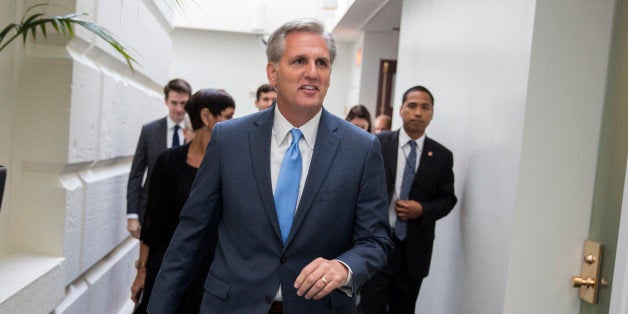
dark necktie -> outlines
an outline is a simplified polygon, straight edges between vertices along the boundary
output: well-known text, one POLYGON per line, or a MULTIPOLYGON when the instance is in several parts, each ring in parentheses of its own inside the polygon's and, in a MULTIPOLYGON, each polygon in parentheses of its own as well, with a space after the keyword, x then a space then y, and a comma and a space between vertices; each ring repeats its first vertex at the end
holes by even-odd
MULTIPOLYGON (((404 200, 408 200, 412 184, 414 180, 417 154, 416 149, 417 145, 415 141, 411 140, 408 143, 410 147, 410 151, 407 156, 402 181, 401 190, 399 195, 399 199, 404 200)), ((394 231, 395 235, 401 240, 405 240, 407 233, 407 221, 398 218, 394 231)))
POLYGON ((279 224, 283 242, 285 244, 289 234, 296 208, 299 190, 302 167, 302 160, 298 144, 302 134, 300 130, 294 128, 291 130, 292 136, 292 141, 283 158, 275 190, 274 198, 279 224))
POLYGON ((174 128, 173 136, 172 141, 172 147, 176 147, 180 146, 180 142, 178 134, 178 131, 180 127, 179 125, 175 125, 174 128))

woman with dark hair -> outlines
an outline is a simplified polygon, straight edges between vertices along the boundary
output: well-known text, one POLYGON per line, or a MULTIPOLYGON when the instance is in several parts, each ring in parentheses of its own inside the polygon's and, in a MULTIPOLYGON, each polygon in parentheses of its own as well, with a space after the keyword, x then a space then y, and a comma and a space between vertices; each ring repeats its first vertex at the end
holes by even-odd
POLYGON ((359 104, 360 105, 353 106, 350 110, 345 120, 353 124, 370 133, 371 133, 371 116, 367 108, 363 105, 359 104))
MULTIPOLYGON (((213 127, 219 122, 231 119, 234 113, 235 105, 233 98, 226 91, 211 89, 204 89, 195 93, 185 107, 188 114, 195 134, 194 138, 190 143, 167 150, 160 155, 153 169, 149 183, 148 200, 144 223, 141 230, 140 241, 140 256, 136 264, 137 274, 131 289, 132 293, 131 299, 137 304, 134 313, 145 313, 148 305, 154 282, 162 262, 165 253, 179 221, 179 215, 189 195, 191 186, 211 138, 213 127)), ((179 305, 177 313, 198 313, 203 294, 203 285, 209 270, 217 241, 216 231, 213 227, 214 231, 206 236, 211 245, 207 252, 200 252, 203 260, 195 271, 184 297, 179 305)))

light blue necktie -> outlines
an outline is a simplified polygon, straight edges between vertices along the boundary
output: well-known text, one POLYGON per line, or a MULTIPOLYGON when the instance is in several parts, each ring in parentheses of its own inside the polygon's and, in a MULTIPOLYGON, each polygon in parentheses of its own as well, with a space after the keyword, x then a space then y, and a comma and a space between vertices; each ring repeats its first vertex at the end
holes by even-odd
MULTIPOLYGON (((408 143, 410 147, 410 151, 406 159, 406 162, 403 174, 401 189, 399 196, 399 199, 404 200, 408 200, 412 184, 414 180, 415 174, 415 170, 417 154, 416 149, 417 145, 415 141, 411 140, 408 143)), ((407 224, 406 220, 402 220, 398 217, 397 222, 395 227, 394 232, 398 239, 403 240, 407 237, 407 224)))
POLYGON ((299 190, 302 167, 302 159, 298 144, 302 134, 300 130, 294 128, 290 131, 292 134, 292 141, 285 154, 282 162, 275 190, 274 199, 280 228, 283 242, 285 244, 289 234, 296 208, 299 190))

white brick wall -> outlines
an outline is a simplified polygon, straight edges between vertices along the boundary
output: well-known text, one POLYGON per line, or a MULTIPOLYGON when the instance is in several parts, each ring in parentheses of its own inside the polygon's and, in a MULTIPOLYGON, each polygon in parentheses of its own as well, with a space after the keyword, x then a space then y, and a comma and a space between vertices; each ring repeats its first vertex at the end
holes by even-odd
POLYGON ((125 214, 126 212, 125 203, 127 175, 123 172, 129 169, 128 164, 124 163, 98 169, 82 171, 80 175, 85 185, 81 244, 80 251, 80 268, 83 272, 100 260, 127 237, 125 214))
MULTIPOLYGON (((0 53, 0 89, 7 96, 0 107, 1 143, 0 164, 7 165, 10 174, 7 200, 0 211, 0 313, 114 313, 128 310, 131 283, 135 274, 133 263, 138 253, 138 241, 129 238, 126 229, 126 185, 131 161, 142 124, 163 116, 167 111, 163 102, 162 87, 168 80, 172 42, 169 25, 151 1, 76 0, 76 11, 89 13, 89 17, 118 36, 141 64, 133 74, 111 48, 89 32, 77 28, 77 37, 69 43, 57 40, 27 44, 24 49, 19 43, 7 52, 0 53)), ((14 7, 0 4, 2 20, 10 20, 25 8, 21 3, 14 7)))

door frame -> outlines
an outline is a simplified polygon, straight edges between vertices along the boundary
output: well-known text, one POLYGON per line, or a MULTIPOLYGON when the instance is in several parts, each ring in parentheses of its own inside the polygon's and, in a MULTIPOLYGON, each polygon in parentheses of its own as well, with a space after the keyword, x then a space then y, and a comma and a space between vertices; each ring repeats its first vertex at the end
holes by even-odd
MULTIPOLYGON (((624 214, 628 213, 628 172, 627 170, 624 184, 622 205, 620 222, 617 245, 613 279, 610 303, 610 313, 628 313, 628 217, 624 214)), ((628 170, 628 157, 626 160, 627 168, 628 170)))

